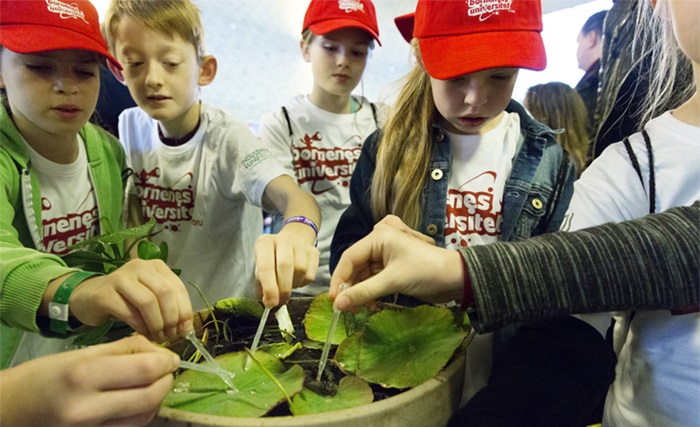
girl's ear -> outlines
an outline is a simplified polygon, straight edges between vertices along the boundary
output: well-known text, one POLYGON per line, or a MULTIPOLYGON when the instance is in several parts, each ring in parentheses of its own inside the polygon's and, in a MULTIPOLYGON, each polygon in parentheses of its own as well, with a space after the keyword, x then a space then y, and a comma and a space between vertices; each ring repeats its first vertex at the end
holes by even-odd
POLYGON ((302 39, 299 43, 300 49, 305 62, 310 62, 309 45, 309 44, 305 42, 306 41, 302 39))
POLYGON ((202 58, 202 63, 200 67, 200 75, 197 83, 201 86, 205 86, 210 84, 214 79, 216 75, 218 65, 217 61, 215 57, 211 55, 207 55, 202 58))

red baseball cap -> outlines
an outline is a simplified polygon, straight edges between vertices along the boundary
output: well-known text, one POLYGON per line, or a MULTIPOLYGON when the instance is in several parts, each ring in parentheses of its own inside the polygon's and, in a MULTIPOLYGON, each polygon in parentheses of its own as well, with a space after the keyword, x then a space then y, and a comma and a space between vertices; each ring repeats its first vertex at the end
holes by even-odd
POLYGON ((351 27, 361 29, 369 33, 377 42, 381 47, 375 9, 373 3, 369 0, 312 0, 309 5, 304 18, 302 32, 308 29, 313 33, 317 35, 323 35, 338 29, 351 27))
POLYGON ((542 20, 540 0, 418 0, 415 13, 395 17, 395 22, 403 37, 409 41, 415 36, 418 40, 422 59, 426 70, 431 77, 438 79, 445 80, 487 69, 507 67, 543 70, 546 66, 546 54, 541 36, 542 20))
POLYGON ((106 42, 101 33, 97 11, 89 0, 22 0, 0 0, 0 45, 14 52, 22 54, 29 54, 55 50, 78 49, 91 51, 102 55, 118 68, 122 68, 118 61, 110 54, 106 42))

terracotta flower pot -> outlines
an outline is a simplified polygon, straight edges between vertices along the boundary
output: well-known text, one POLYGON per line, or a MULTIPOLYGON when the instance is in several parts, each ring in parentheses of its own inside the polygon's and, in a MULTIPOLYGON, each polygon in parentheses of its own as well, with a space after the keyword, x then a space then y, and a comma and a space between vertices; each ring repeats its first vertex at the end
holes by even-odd
MULTIPOLYGON (((342 410, 318 414, 297 416, 283 416, 256 418, 242 418, 207 415, 166 407, 162 407, 156 419, 150 426, 168 427, 222 426, 229 427, 292 427, 296 426, 313 427, 409 427, 442 426, 446 425, 450 417, 459 407, 463 388, 465 365, 465 346, 461 346, 459 352, 446 367, 435 377, 418 386, 388 398, 363 406, 342 410)), ((290 313, 296 324, 294 305, 290 302, 290 313)), ((472 337, 472 333, 467 338, 467 343, 472 337)))

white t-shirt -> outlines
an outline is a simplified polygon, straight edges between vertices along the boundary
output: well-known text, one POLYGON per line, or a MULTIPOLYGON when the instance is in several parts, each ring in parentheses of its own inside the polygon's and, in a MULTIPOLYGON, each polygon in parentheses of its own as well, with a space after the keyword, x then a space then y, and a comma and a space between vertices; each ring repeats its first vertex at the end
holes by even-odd
MULTIPOLYGON (((627 322, 618 323, 614 331, 614 342, 618 355, 615 380, 609 391, 605 406, 604 425, 617 426, 656 427, 660 426, 693 427, 700 425, 700 313, 674 315, 666 310, 653 311, 638 311, 628 327, 627 322)), ((619 222, 641 217, 649 213, 649 171, 648 156, 642 134, 631 135, 630 139, 644 178, 643 188, 622 143, 612 144, 592 164, 575 184, 575 191, 562 230, 576 230, 609 222, 619 222)), ((668 112, 645 125, 653 147, 657 213, 677 206, 688 206, 700 198, 700 129, 680 121, 668 112)), ((601 329, 600 325, 609 324, 611 314, 578 316, 601 329)))
POLYGON ((255 297, 254 260, 253 242, 263 231, 261 203, 264 190, 271 180, 286 173, 284 169, 270 157, 270 153, 244 124, 220 109, 202 102, 199 128, 191 140, 180 146, 172 147, 163 144, 159 139, 157 122, 139 108, 126 109, 119 117, 119 132, 121 141, 125 149, 127 162, 135 172, 129 182, 129 194, 135 194, 141 203, 141 211, 146 221, 153 217, 157 219, 156 234, 151 239, 155 243, 167 242, 169 249, 168 266, 183 270, 180 277, 186 285, 194 310, 207 307, 189 281, 200 287, 209 303, 233 296, 255 297))
POLYGON ((464 247, 495 242, 500 240, 502 225, 502 202, 505 185, 511 171, 513 160, 520 135, 520 121, 517 113, 505 113, 496 128, 482 135, 461 135, 448 133, 452 149, 451 170, 448 186, 445 235, 445 247, 449 249, 458 249, 464 247))
MULTIPOLYGON (((512 169, 513 159, 521 133, 519 117, 517 113, 504 113, 496 128, 482 135, 461 135, 448 133, 452 154, 446 208, 445 247, 451 249, 500 241, 502 218, 502 202, 505 185, 512 169)), ((477 392, 486 386, 491 370, 492 333, 476 335, 467 348, 465 378, 462 403, 468 402, 477 392)))
MULTIPOLYGON (((64 255, 70 252, 68 247, 99 234, 99 217, 94 189, 89 172, 89 166, 84 141, 78 136, 79 153, 77 158, 72 164, 59 164, 45 158, 26 144, 41 189, 42 223, 42 251, 58 255, 64 255)), ((35 333, 24 333, 10 366, 39 357, 64 351, 74 349, 72 338, 62 339, 47 338, 35 333)))
POLYGON ((294 291, 313 295, 326 290, 330 282, 329 266, 331 241, 341 214, 350 205, 349 182, 366 138, 378 128, 369 101, 364 98, 358 98, 363 106, 354 114, 335 114, 322 109, 313 104, 306 95, 298 95, 286 105, 293 134, 290 138, 287 122, 280 108, 266 114, 261 118, 260 137, 273 153, 276 160, 285 167, 288 173, 295 177, 300 187, 314 196, 322 212, 322 224, 318 237, 317 246, 320 252, 319 270, 314 283, 294 291))

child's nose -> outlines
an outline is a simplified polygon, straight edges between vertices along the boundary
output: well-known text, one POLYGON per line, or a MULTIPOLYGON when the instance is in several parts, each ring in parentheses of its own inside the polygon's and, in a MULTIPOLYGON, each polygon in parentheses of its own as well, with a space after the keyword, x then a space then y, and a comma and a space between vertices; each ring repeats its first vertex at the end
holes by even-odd
POLYGON ((344 50, 340 50, 336 56, 336 62, 339 67, 346 67, 349 65, 350 61, 348 56, 349 54, 348 52, 344 50))
POLYGON ((485 104, 487 100, 486 90, 485 92, 478 84, 471 84, 465 89, 464 103, 471 106, 479 106, 485 104))
POLYGON ((62 73, 54 80, 54 90, 58 93, 63 93, 67 94, 72 95, 78 92, 78 79, 69 73, 62 73))
POLYGON ((148 68, 148 72, 146 78, 146 84, 150 87, 157 87, 161 86, 163 82, 162 79, 162 74, 160 68, 156 63, 148 68))

